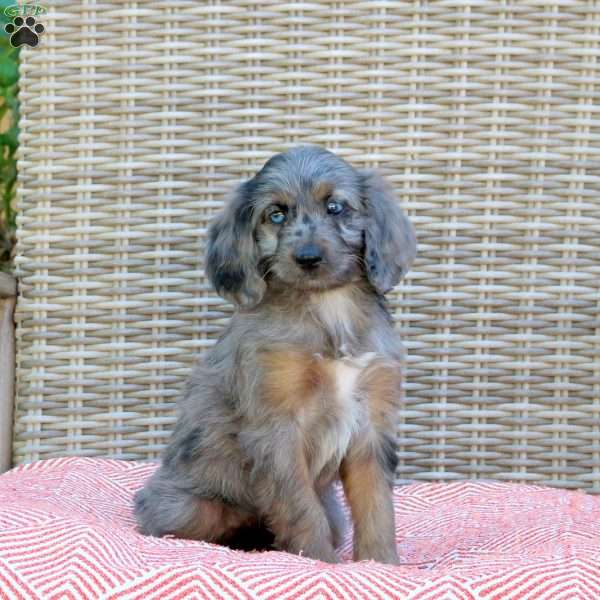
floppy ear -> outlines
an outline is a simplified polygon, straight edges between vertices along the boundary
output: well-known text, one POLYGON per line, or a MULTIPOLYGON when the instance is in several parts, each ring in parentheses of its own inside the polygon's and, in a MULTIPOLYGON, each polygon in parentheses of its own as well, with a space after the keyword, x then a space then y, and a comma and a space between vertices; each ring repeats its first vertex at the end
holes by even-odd
POLYGON ((368 280, 381 295, 393 288, 409 270, 416 255, 417 243, 413 226, 400 208, 390 187, 379 173, 372 171, 359 171, 367 213, 367 223, 365 229, 365 241, 364 256, 368 280))
POLYGON ((263 296, 266 285, 258 270, 258 249, 255 241, 252 223, 253 207, 251 200, 251 180, 240 185, 234 190, 223 211, 215 217, 209 229, 206 271, 211 282, 219 294, 240 307, 249 308, 259 303, 263 296))

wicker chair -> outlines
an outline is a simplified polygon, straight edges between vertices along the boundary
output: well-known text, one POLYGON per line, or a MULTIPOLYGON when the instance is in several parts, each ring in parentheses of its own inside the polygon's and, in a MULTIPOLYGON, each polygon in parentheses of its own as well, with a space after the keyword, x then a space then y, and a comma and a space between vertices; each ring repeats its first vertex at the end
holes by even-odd
POLYGON ((231 184, 252 173, 273 153, 300 143, 323 144, 357 165, 380 168, 392 181, 419 234, 420 254, 410 278, 389 297, 408 351, 405 407, 398 421, 399 456, 398 481, 489 478, 600 491, 600 130, 598 72, 600 6, 589 2, 413 2, 376 0, 291 2, 240 0, 229 2, 86 1, 78 4, 57 0, 42 19, 46 27, 40 46, 23 50, 21 93, 22 125, 19 176, 17 375, 13 457, 16 464, 57 456, 102 456, 143 460, 156 458, 173 424, 173 407, 194 356, 213 343, 231 308, 211 290, 202 269, 202 243, 210 217, 231 184))

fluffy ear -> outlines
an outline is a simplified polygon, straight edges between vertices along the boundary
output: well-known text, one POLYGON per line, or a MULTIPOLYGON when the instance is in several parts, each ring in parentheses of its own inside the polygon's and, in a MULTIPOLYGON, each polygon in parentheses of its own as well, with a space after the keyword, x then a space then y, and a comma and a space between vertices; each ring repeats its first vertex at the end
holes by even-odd
POLYGON ((215 217, 209 229, 206 269, 207 275, 219 294, 239 307, 249 308, 259 303, 263 296, 266 285, 258 270, 258 249, 255 241, 252 223, 253 209, 251 198, 251 180, 240 185, 234 190, 223 211, 215 217))
POLYGON ((365 243, 364 256, 368 280, 381 295, 393 288, 409 270, 416 255, 417 245, 415 233, 412 225, 400 208, 390 187, 380 174, 372 171, 360 171, 360 174, 367 213, 367 223, 365 229, 365 243))

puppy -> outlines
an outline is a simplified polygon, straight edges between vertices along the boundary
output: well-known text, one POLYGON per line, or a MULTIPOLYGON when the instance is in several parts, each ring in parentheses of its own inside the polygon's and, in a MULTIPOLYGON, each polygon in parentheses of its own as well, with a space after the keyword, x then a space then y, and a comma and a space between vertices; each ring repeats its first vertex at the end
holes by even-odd
POLYGON ((399 378, 402 349, 382 296, 406 274, 417 252, 413 228, 398 206, 389 187, 377 173, 357 170, 335 155, 318 147, 299 147, 271 158, 254 177, 240 185, 210 227, 206 271, 216 290, 238 308, 221 337, 192 372, 179 407, 179 418, 158 469, 135 498, 135 512, 141 532, 159 537, 166 534, 247 548, 257 540, 272 542, 275 548, 330 562, 337 562, 335 548, 343 537, 344 519, 332 484, 340 477, 354 522, 354 559, 397 563, 392 495, 396 459, 395 424, 400 398, 399 378))

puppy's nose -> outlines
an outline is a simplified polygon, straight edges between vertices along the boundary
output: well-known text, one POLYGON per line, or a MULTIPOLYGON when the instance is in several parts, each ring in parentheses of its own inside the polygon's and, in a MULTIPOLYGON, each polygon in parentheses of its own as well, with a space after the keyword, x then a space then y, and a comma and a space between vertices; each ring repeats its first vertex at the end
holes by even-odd
POLYGON ((297 250, 294 255, 294 258, 301 267, 305 269, 312 269, 317 267, 322 260, 322 256, 320 248, 314 244, 306 244, 297 250))

